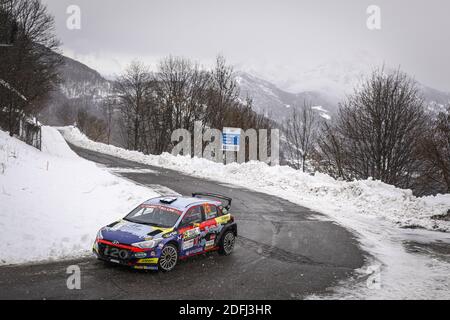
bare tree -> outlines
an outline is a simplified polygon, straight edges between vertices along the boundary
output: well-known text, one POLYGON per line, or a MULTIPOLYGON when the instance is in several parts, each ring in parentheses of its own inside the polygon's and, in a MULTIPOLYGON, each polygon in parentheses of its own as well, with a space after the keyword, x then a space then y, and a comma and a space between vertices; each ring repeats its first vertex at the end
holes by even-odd
POLYGON ((324 122, 323 121, 321 129, 318 134, 318 148, 313 151, 314 165, 318 171, 325 172, 332 176, 347 179, 349 178, 345 169, 347 167, 346 162, 350 159, 347 159, 346 148, 344 148, 344 138, 339 133, 335 125, 324 122))
POLYGON ((419 151, 420 158, 423 166, 419 180, 420 185, 417 187, 422 189, 422 193, 435 193, 439 192, 446 193, 450 193, 450 104, 445 112, 440 112, 436 118, 430 119, 429 128, 420 138, 421 143, 419 151))
POLYGON ((80 109, 77 114, 76 124, 79 129, 82 132, 91 139, 95 141, 101 142, 105 142, 106 138, 106 125, 105 121, 95 116, 89 114, 88 110, 80 109))
POLYGON ((290 161, 290 165, 296 169, 301 169, 304 173, 306 169, 306 162, 317 139, 317 132, 319 121, 317 113, 313 109, 311 104, 304 102, 303 106, 299 109, 293 108, 290 116, 287 120, 284 129, 287 141, 287 155, 290 161))
POLYGON ((122 124, 124 127, 123 131, 126 135, 125 139, 128 148, 131 149, 145 152, 143 140, 145 138, 146 118, 146 113, 149 112, 147 105, 147 101, 152 92, 151 83, 152 78, 148 68, 138 61, 133 61, 122 76, 116 81, 115 88, 119 102, 119 109, 122 115, 122 124))
POLYGON ((108 97, 103 101, 102 106, 102 110, 105 123, 106 127, 106 140, 107 144, 110 144, 111 140, 111 136, 114 123, 115 110, 118 103, 117 102, 113 97, 108 97))
POLYGON ((3 81, 7 83, 12 90, 3 88, 0 92, 0 99, 1 107, 8 110, 6 114, 8 121, 8 129, 11 135, 17 130, 19 118, 25 115, 36 114, 43 106, 49 94, 59 80, 57 68, 63 60, 54 51, 58 49, 59 43, 55 36, 53 17, 47 13, 46 7, 38 0, 0 0, 0 38, 8 41, 9 46, 0 46, 0 74, 3 81))
POLYGON ((219 55, 216 60, 216 64, 214 68, 210 73, 211 77, 211 84, 209 90, 208 107, 206 111, 206 118, 211 127, 218 128, 222 125, 227 112, 229 112, 231 108, 237 107, 239 94, 239 88, 237 83, 234 78, 234 72, 232 67, 227 65, 225 58, 219 55))
POLYGON ((381 69, 374 72, 368 80, 363 83, 361 87, 340 106, 339 113, 335 124, 322 132, 320 159, 321 164, 330 167, 338 164, 342 167, 338 171, 340 177, 349 179, 354 178, 372 178, 401 187, 407 188, 412 185, 412 177, 419 172, 420 163, 417 158, 417 153, 419 145, 419 138, 425 130, 426 117, 424 113, 423 102, 413 81, 400 71, 387 73, 381 69))
POLYGON ((196 120, 201 120, 207 100, 207 90, 209 81, 209 77, 208 73, 200 69, 199 65, 184 58, 170 56, 161 60, 159 64, 155 79, 157 110, 160 114, 159 125, 157 132, 159 138, 155 152, 159 153, 167 150, 171 142, 170 135, 173 130, 181 128, 187 129, 192 131, 196 120))
POLYGON ((172 143, 170 138, 173 130, 183 128, 193 132, 195 121, 201 121, 204 127, 222 128, 224 126, 236 126, 244 129, 251 128, 257 129, 269 127, 269 121, 265 118, 256 114, 252 109, 252 102, 250 97, 245 104, 239 100, 236 82, 234 81, 231 67, 226 66, 224 59, 220 57, 215 68, 209 71, 201 68, 198 64, 184 58, 170 56, 161 60, 155 73, 150 74, 145 66, 139 63, 133 63, 117 81, 116 87, 121 115, 122 130, 128 148, 134 149, 148 153, 159 154, 170 149, 172 143))

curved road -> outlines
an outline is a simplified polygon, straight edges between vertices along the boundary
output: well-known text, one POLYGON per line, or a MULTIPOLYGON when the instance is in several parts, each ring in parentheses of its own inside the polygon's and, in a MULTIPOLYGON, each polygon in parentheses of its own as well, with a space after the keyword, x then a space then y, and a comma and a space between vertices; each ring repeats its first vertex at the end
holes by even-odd
POLYGON ((333 222, 323 219, 317 220, 313 218, 317 213, 279 198, 237 187, 192 177, 171 170, 140 164, 72 146, 70 147, 82 157, 111 168, 122 168, 115 173, 142 184, 170 194, 167 188, 182 194, 190 194, 195 191, 221 193, 233 197, 232 212, 237 219, 239 238, 232 256, 225 257, 212 253, 192 258, 182 262, 170 273, 140 271, 103 263, 93 258, 89 258, 35 265, 0 267, 0 299, 187 299, 293 299, 326 292, 339 281, 349 277, 355 269, 363 266, 364 256, 351 233, 333 222), (68 290, 66 284, 66 267, 75 264, 81 268, 81 290, 68 290))

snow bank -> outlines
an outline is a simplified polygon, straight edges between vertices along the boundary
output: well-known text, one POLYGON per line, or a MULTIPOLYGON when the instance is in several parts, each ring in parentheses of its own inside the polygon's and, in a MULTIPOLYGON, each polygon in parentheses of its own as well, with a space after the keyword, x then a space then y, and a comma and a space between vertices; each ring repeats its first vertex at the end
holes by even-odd
POLYGON ((73 257, 89 254, 93 240, 99 228, 123 216, 136 205, 144 200, 157 195, 155 192, 117 177, 92 163, 78 157, 67 145, 58 131, 49 127, 43 127, 43 141, 42 152, 0 131, 0 264, 11 264, 43 260, 73 257))
POLYGON ((280 196, 286 198, 288 193, 291 200, 315 210, 333 216, 345 211, 387 220, 401 227, 415 227, 440 231, 450 231, 450 222, 432 219, 432 216, 446 213, 450 206, 450 194, 425 197, 415 197, 410 190, 400 189, 379 181, 367 180, 350 182, 338 181, 327 175, 318 173, 312 176, 286 166, 276 166, 272 167, 260 162, 252 162, 241 164, 234 163, 227 165, 216 163, 203 159, 180 156, 174 156, 167 153, 157 156, 145 154, 91 141, 76 128, 72 127, 59 128, 66 139, 78 146, 130 160, 180 171, 197 177, 208 178, 234 184, 280 196))

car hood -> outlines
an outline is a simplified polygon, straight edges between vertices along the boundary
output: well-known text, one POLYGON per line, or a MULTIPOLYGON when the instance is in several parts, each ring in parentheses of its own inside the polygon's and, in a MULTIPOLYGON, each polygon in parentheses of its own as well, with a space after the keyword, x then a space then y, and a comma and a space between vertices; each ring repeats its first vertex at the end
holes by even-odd
POLYGON ((130 244, 155 238, 161 237, 165 233, 173 229, 171 229, 156 227, 151 226, 132 222, 124 220, 121 220, 116 223, 109 225, 111 226, 104 227, 101 231, 104 240, 113 241, 117 241, 122 244, 130 244))

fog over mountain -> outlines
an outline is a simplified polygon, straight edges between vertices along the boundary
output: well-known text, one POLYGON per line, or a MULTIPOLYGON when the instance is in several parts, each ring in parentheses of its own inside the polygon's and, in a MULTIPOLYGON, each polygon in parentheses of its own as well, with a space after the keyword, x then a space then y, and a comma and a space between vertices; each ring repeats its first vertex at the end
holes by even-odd
POLYGON ((193 1, 177 0, 158 1, 150 0, 135 0, 131 3, 120 0, 97 1, 79 0, 44 0, 55 19, 58 38, 63 42, 63 53, 83 62, 105 75, 117 74, 134 58, 153 66, 160 58, 169 55, 188 57, 205 65, 214 61, 214 57, 221 52, 230 63, 243 65, 242 71, 256 61, 253 74, 272 82, 284 90, 297 92, 312 89, 298 88, 298 70, 306 76, 308 69, 313 69, 313 77, 318 65, 336 59, 338 63, 344 59, 360 61, 368 54, 379 58, 392 66, 398 66, 428 86, 444 91, 450 91, 450 58, 450 20, 448 16, 450 2, 442 0, 379 0, 375 3, 358 0, 321 0, 317 1, 297 0, 274 1, 270 0, 222 1, 200 0, 193 1), (381 8, 381 29, 374 31, 367 28, 367 7, 373 4, 381 8), (78 31, 67 28, 67 8, 71 5, 78 5, 81 11, 81 27, 78 31), (282 82, 275 81, 267 72, 269 68, 282 82))
MULTIPOLYGON (((334 59, 322 63, 316 66, 303 67, 299 64, 287 66, 281 62, 277 64, 262 63, 256 60, 247 64, 238 64, 236 68, 243 71, 238 71, 236 78, 240 85, 242 99, 248 94, 254 99, 255 110, 260 113, 268 115, 275 120, 281 121, 288 116, 292 107, 299 107, 305 102, 315 106, 320 106, 331 115, 337 111, 339 103, 345 100, 347 96, 353 93, 374 70, 382 68, 386 71, 402 70, 401 66, 394 66, 388 65, 383 61, 370 53, 362 51, 355 55, 349 56, 337 55, 334 59)), ((445 104, 450 103, 450 93, 437 90, 425 85, 410 75, 417 82, 417 86, 423 96, 425 103, 434 111, 442 110, 445 104)))

